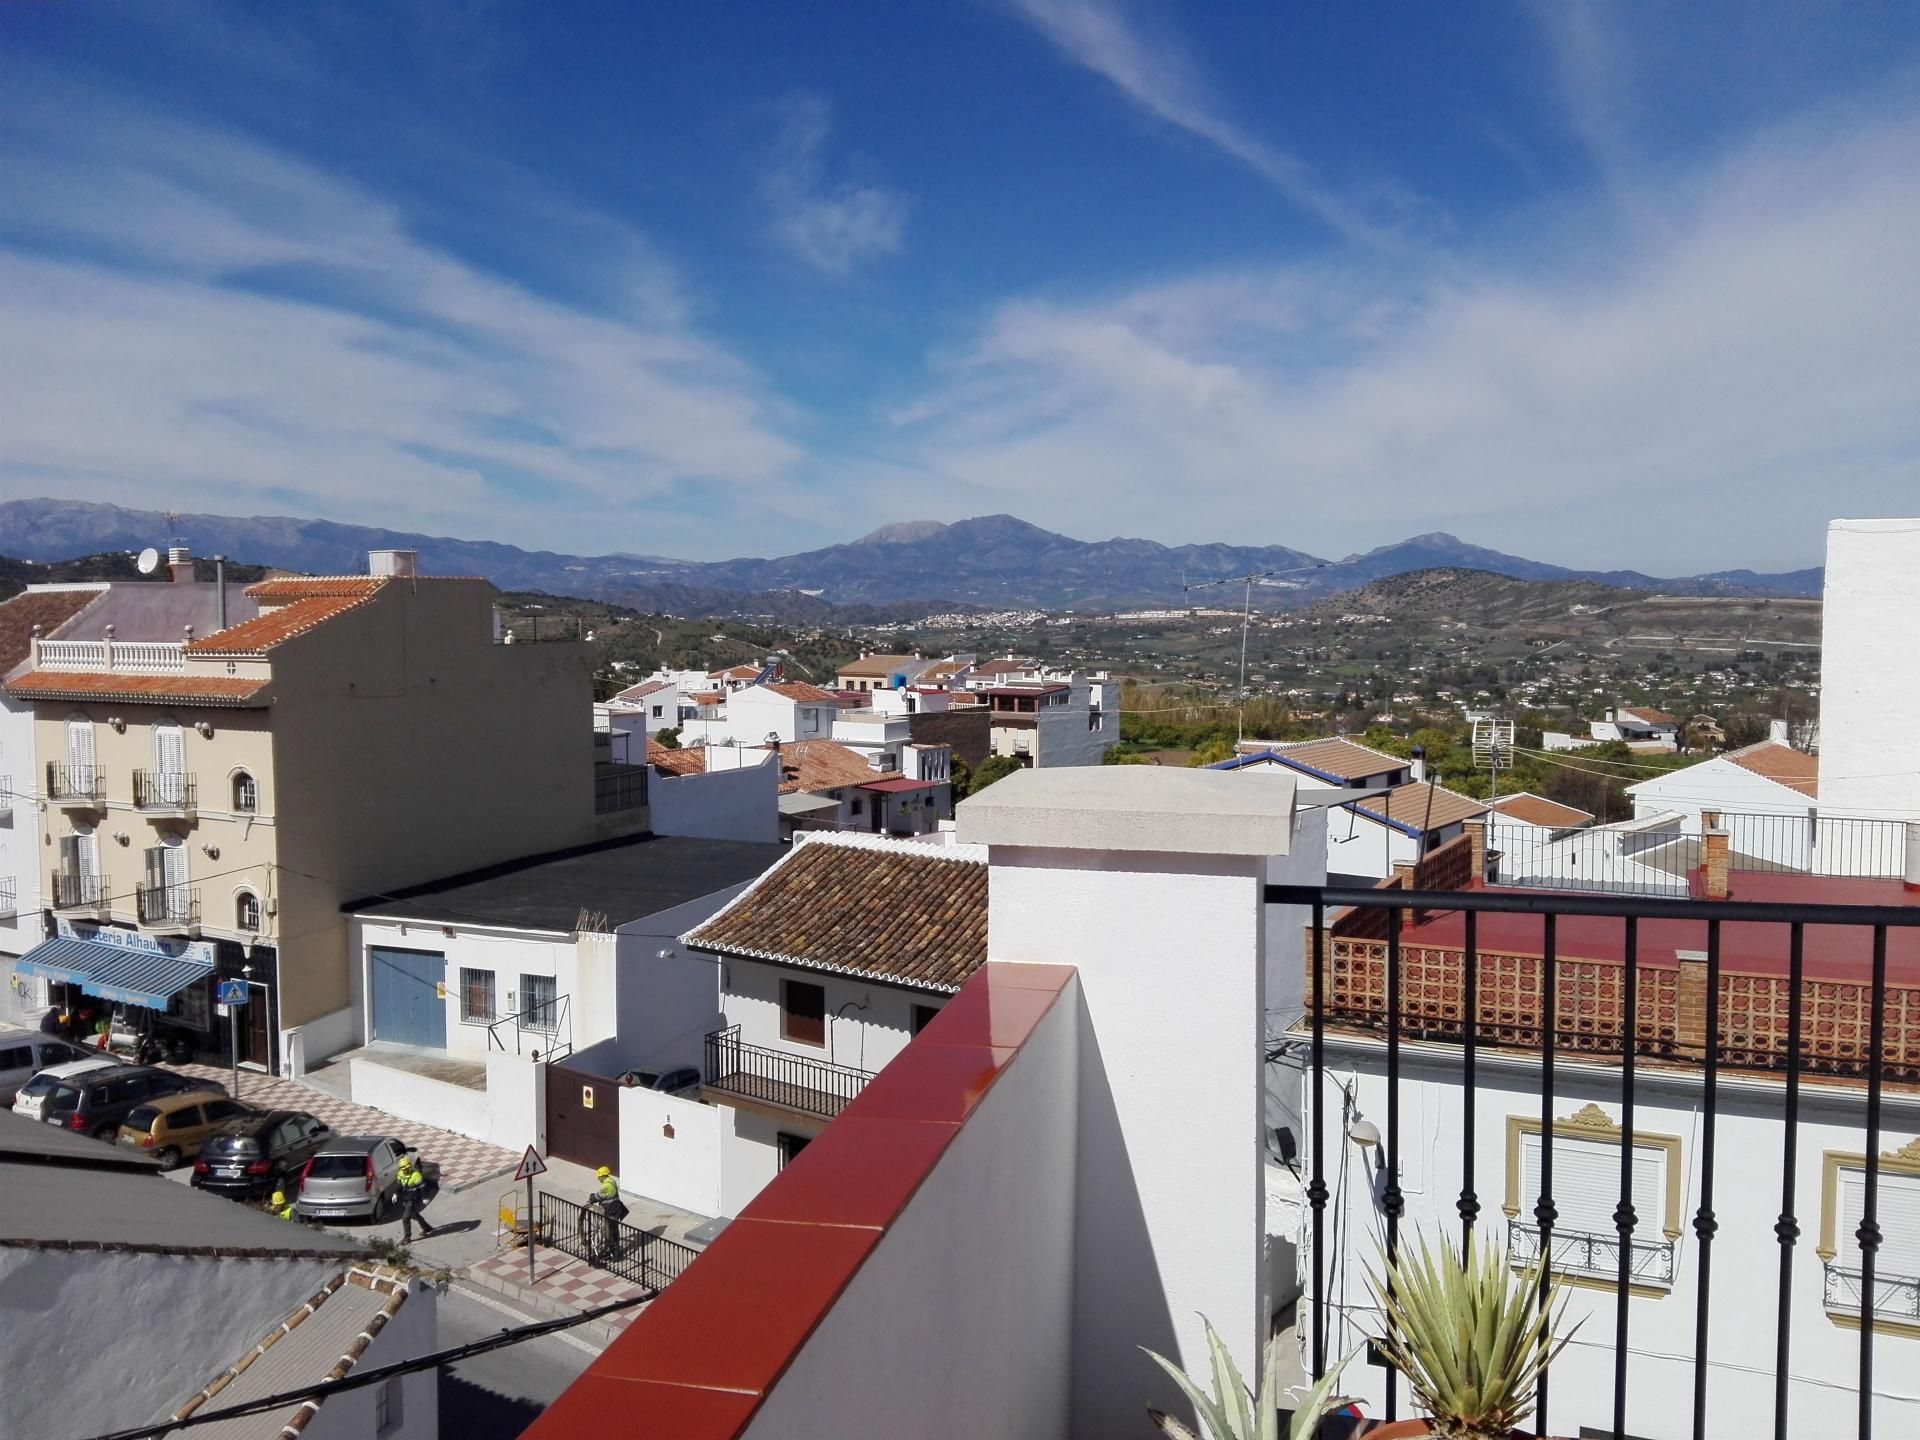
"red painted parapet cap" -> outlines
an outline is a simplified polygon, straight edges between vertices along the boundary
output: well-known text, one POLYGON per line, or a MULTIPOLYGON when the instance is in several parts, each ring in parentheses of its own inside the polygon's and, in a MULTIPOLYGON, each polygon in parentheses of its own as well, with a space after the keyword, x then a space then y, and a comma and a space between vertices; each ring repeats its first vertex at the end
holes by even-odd
POLYGON ((729 1440, 738 1436, 978 1105, 1076 972, 1069 966, 991 962, 980 968, 918 1037, 817 1137, 526 1431, 523 1440, 606 1440, 620 1436, 672 1437, 676 1440, 729 1440))

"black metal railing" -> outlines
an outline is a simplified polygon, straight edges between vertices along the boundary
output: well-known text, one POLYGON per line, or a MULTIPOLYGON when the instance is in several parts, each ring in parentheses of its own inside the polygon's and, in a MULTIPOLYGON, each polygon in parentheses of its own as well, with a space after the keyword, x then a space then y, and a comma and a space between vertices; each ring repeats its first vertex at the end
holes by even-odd
POLYGON ((600 771, 595 777, 595 813, 601 815, 645 807, 648 803, 648 768, 644 765, 634 766, 620 766, 600 771))
POLYGON ((144 811, 184 811, 197 809, 197 786, 194 774, 179 771, 136 769, 133 773, 133 791, 135 808, 144 811))
MULTIPOLYGON (((1620 1271, 1620 1241, 1618 1236, 1556 1229, 1552 1232, 1550 1266, 1557 1275, 1613 1278, 1620 1271)), ((1674 1277, 1675 1250, 1672 1240, 1645 1241, 1636 1239, 1632 1242, 1629 1272, 1636 1284, 1670 1285, 1674 1277)), ((1530 1267, 1541 1257, 1542 1232, 1536 1227, 1513 1221, 1509 1227, 1509 1255, 1517 1267, 1530 1267)))
POLYGON ((196 926, 200 923, 200 900, 198 887, 164 885, 138 886, 136 892, 137 918, 142 925, 161 925, 196 926))
POLYGON ((872 1073, 742 1042, 738 1025, 706 1035, 703 1079, 706 1088, 830 1120, 855 1099, 872 1077, 872 1073))
POLYGON ((72 762, 48 762, 46 768, 46 794, 49 799, 56 802, 79 802, 98 803, 104 796, 103 778, 97 766, 72 762))
POLYGON ((597 1207, 572 1202, 543 1191, 538 1196, 538 1236, 542 1244, 619 1276, 656 1294, 681 1275, 700 1252, 622 1221, 612 1220, 597 1207))
MULTIPOLYGON (((1474 1157, 1485 1125, 1510 1122, 1538 1135, 1537 1195, 1520 1195, 1513 1233, 1521 1245, 1565 1257, 1555 1193, 1557 1055, 1584 1062, 1567 1088, 1616 1094, 1621 1118, 1596 1117, 1620 1142, 1614 1239, 1575 1249, 1581 1273, 1598 1276, 1612 1259, 1611 1404, 1590 1392, 1575 1397, 1584 1412, 1570 1417, 1555 1408, 1550 1369, 1540 1379, 1533 1424, 1541 1434, 1582 1432, 1627 1440, 1633 1321, 1650 1304, 1692 1309, 1690 1422, 1673 1428, 1698 1440, 1727 1433, 1725 1420, 1709 1421, 1709 1373, 1712 1353, 1714 1256, 1728 1239, 1777 1248, 1771 1433, 1874 1434, 1875 1331, 1920 1309, 1920 1281, 1879 1275, 1883 1172, 1916 1184, 1908 1157, 1882 1165, 1884 1082, 1920 1074, 1920 984, 1889 987, 1888 935, 1900 936, 1903 972, 1911 967, 1920 906, 1761 903, 1507 889, 1432 890, 1267 885, 1266 902, 1308 912, 1306 1038, 1309 1094, 1307 1358, 1316 1377, 1327 1373, 1333 1325, 1346 1336, 1378 1325, 1333 1284, 1350 1257, 1328 1250, 1334 1223, 1345 1247, 1370 1227, 1329 1211, 1332 1175, 1346 1176, 1348 1127, 1330 1133, 1328 1089, 1352 1102, 1358 1067, 1386 1086, 1382 1167, 1372 1196, 1387 1257, 1397 1256, 1406 1201, 1401 1168, 1410 1143, 1450 1164, 1456 1142, 1461 1189, 1452 1207, 1467 1242, 1485 1234, 1474 1157), (1667 1228, 1636 1210, 1636 1103, 1641 1057, 1656 1058, 1663 1093, 1685 1081, 1693 1141, 1680 1173, 1691 1207, 1691 1278, 1668 1247, 1671 1295, 1648 1283, 1646 1234, 1667 1228), (1724 1069, 1779 1087, 1780 1209, 1770 1226, 1730 1234, 1715 1202, 1724 1069), (1840 1127, 1860 1188, 1859 1225, 1838 1239, 1821 1291, 1795 1290, 1812 1258, 1799 1250, 1803 1206, 1826 1204, 1798 1158, 1804 1073, 1825 1069, 1816 1124, 1840 1127), (1859 1337, 1854 1373, 1813 1376, 1824 1392, 1855 1390, 1856 1418, 1847 1428, 1805 1396, 1806 1414, 1792 1415, 1794 1318, 1843 1313, 1859 1337), (1459 1075, 1461 1133, 1407 1137, 1400 1102, 1403 1052, 1417 1046, 1422 1076, 1459 1075), (1513 1115, 1489 1119, 1477 1111, 1524 1095, 1513 1115), (1560 920, 1571 917, 1569 949, 1588 969, 1560 955, 1560 920), (1766 967, 1753 963, 1757 937, 1771 937, 1766 967), (1735 966, 1724 963, 1729 926, 1740 948, 1735 966), (1810 977, 1807 944, 1811 927, 1821 964, 1810 977), (1516 1078, 1515 1057, 1525 1057, 1538 1083, 1516 1078), (1337 1077, 1327 1055, 1341 1046, 1337 1077), (1642 950, 1642 927, 1658 929, 1642 950)), ((1744 1283, 1722 1288, 1721 1332, 1738 1336, 1745 1368, 1764 1344, 1744 1283)), ((1734 1178, 1743 1189, 1773 1161, 1743 1139, 1734 1178)), ((1400 1378, 1387 1371, 1386 1419, 1399 1415, 1400 1378)), ((1886 1212, 1894 1225, 1906 1224, 1906 1206, 1886 1212)), ((1734 1254, 1750 1276, 1752 1248, 1734 1254)))
POLYGON ((56 870, 52 876, 53 908, 57 910, 98 909, 103 905, 107 891, 104 877, 96 874, 56 870))
POLYGON ((572 1053, 570 994, 560 994, 488 1023, 488 1049, 497 1049, 518 1054, 531 1052, 536 1058, 553 1061, 572 1053))
POLYGON ((0 918, 10 918, 17 914, 17 883, 14 877, 0 877, 0 918))

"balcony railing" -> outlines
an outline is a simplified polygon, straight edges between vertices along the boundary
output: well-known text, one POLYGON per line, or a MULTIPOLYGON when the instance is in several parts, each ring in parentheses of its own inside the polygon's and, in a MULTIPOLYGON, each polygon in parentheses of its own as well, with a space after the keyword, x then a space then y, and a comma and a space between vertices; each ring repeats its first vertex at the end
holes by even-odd
MULTIPOLYGON (((1621 1272, 1619 1236, 1555 1229, 1551 1233, 1551 1269, 1555 1274, 1613 1279, 1621 1272)), ((1674 1278, 1674 1246, 1672 1240, 1634 1240, 1628 1272, 1635 1284, 1670 1286, 1674 1278)), ((1540 1257, 1542 1232, 1536 1227, 1514 1222, 1509 1228, 1509 1255, 1516 1267, 1529 1267, 1540 1257)))
POLYGON ((561 994, 513 1014, 494 1020, 488 1024, 488 1049, 531 1054, 532 1058, 553 1061, 572 1054, 571 1034, 570 994, 561 994))
POLYGON ((704 1085, 708 1090, 830 1120, 851 1102, 874 1076, 868 1072, 741 1042, 739 1025, 707 1035, 705 1043, 704 1085))
POLYGON ((178 771, 136 769, 133 773, 134 802, 136 809, 149 812, 187 813, 197 809, 197 784, 194 774, 178 771))
MULTIPOLYGON (((1559 1269, 1608 1280, 1615 1303, 1591 1315, 1582 1344, 1606 1351, 1610 1370, 1574 1369, 1582 1413, 1568 1417, 1549 1368, 1539 1380, 1533 1421, 1539 1433, 1631 1434, 1628 1397, 1675 1412, 1672 1434, 1727 1435, 1731 1367, 1770 1375, 1772 1426, 1743 1425, 1742 1434, 1850 1434, 1890 1436, 1900 1371, 1875 1379, 1876 1335, 1920 1317, 1920 1279, 1885 1272, 1880 1253, 1892 1234, 1905 1246, 1920 1142, 1890 1151, 1888 1130, 1910 1131, 1910 1113, 1884 1114, 1889 1084, 1920 1078, 1920 989, 1907 974, 1920 905, 1766 902, 1438 886, 1434 873, 1458 859, 1447 846, 1419 866, 1416 881, 1366 888, 1267 885, 1264 899, 1308 914, 1305 1016, 1268 1051, 1275 1064, 1297 1055, 1312 1103, 1299 1158, 1306 1199, 1303 1325, 1309 1374, 1322 1377, 1359 1322, 1344 1285, 1355 1237, 1375 1227, 1389 1259, 1401 1252, 1407 1203, 1455 1212, 1464 1244, 1483 1227, 1484 1159, 1502 1133, 1537 1135, 1537 1168, 1506 1170, 1520 1207, 1508 1240, 1518 1260, 1546 1248, 1559 1269), (1620 1146, 1613 1239, 1559 1229, 1554 1154, 1580 1134, 1640 1135, 1648 1109, 1683 1106, 1691 1120, 1684 1161, 1660 1216, 1636 1210, 1641 1143, 1620 1146), (1828 1204, 1802 1149, 1803 1110, 1815 1144, 1842 1141, 1860 1175, 1863 1211, 1825 1250, 1824 1292, 1810 1292, 1800 1237, 1828 1204), (1832 1400, 1816 1398, 1794 1320, 1823 1312, 1857 1330, 1857 1373, 1818 1380, 1832 1400), (1671 1335, 1674 1311, 1683 1306, 1693 1337, 1681 1374, 1650 1381, 1636 1322, 1671 1335), (1378 1144, 1378 1169, 1365 1222, 1348 1214, 1341 1199, 1354 1147, 1378 1144), (1752 1072, 1767 1071, 1773 1144, 1754 1145, 1752 1072), (1370 1087, 1366 1138, 1350 1125, 1358 1065, 1370 1087), (1599 1088, 1619 1114, 1561 1115, 1599 1088), (1739 1125, 1739 1150, 1721 1156, 1723 1112, 1739 1125), (1686 1230, 1687 1264, 1655 1239, 1686 1230), (1447 1085, 1438 1114, 1420 1088, 1437 1076, 1447 1085), (1771 1289, 1776 1301, 1771 1325, 1755 1303, 1771 1289), (1760 1175, 1773 1212, 1749 1194, 1760 1175), (1889 981, 1889 937, 1903 968, 1889 981), (1845 1391, 1849 1415, 1831 1413, 1845 1391)), ((1400 1417, 1407 1390, 1391 1370, 1383 1380, 1386 1420, 1400 1417)), ((1559 1196, 1593 1182, 1589 1149, 1586 1161, 1562 1171, 1559 1196)))
POLYGON ((46 795, 56 804, 99 805, 104 799, 104 779, 99 769, 95 765, 72 762, 48 762, 46 769, 46 795))
MULTIPOLYGON (((1873 1283, 1875 1295, 1871 1310, 1879 1318, 1911 1325, 1920 1321, 1920 1277, 1876 1276, 1873 1283)), ((1825 1271, 1825 1306, 1830 1313, 1851 1316, 1861 1311, 1866 1290, 1862 1270, 1829 1263, 1825 1271)))
POLYGON ((55 910, 97 910, 103 907, 107 893, 105 878, 101 875, 57 870, 52 876, 53 906, 55 910))
POLYGON ((175 885, 139 886, 136 893, 137 916, 140 924, 152 928, 168 928, 187 929, 197 928, 200 922, 200 900, 198 888, 175 885))
POLYGON ((185 669, 184 646, 182 642, 131 642, 108 639, 98 641, 42 640, 35 642, 35 668, 45 670, 138 673, 179 673, 185 669))
POLYGON ((17 915, 17 881, 11 877, 0 878, 0 919, 10 919, 17 915))

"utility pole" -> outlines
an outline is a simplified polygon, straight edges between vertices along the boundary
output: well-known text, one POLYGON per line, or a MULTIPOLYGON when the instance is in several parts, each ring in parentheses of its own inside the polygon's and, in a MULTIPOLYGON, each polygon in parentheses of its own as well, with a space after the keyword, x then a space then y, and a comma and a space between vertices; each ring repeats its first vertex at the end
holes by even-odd
POLYGON ((1251 607, 1251 592, 1257 582, 1277 577, 1328 568, 1329 562, 1319 562, 1314 565, 1248 573, 1243 576, 1231 576, 1209 581, 1182 584, 1183 594, 1230 584, 1237 580, 1244 583, 1243 619, 1240 651, 1238 691, 1236 697, 1236 750, 1244 738, 1244 707, 1247 696, 1246 679, 1251 607))

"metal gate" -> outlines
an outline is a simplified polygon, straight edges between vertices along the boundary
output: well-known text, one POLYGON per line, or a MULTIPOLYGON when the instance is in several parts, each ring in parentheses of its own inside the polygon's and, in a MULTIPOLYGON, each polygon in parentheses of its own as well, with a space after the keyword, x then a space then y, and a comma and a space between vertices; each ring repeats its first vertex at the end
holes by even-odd
POLYGON ((546 1093, 548 1153, 591 1168, 602 1164, 619 1169, 618 1081, 583 1070, 555 1064, 548 1067, 546 1093))
POLYGON ((372 947, 369 952, 372 1025, 372 1038, 444 1049, 446 1045, 445 957, 440 953, 372 947))

